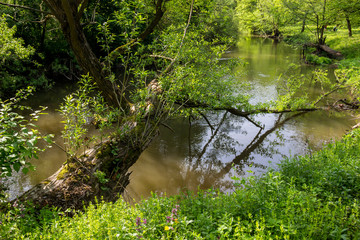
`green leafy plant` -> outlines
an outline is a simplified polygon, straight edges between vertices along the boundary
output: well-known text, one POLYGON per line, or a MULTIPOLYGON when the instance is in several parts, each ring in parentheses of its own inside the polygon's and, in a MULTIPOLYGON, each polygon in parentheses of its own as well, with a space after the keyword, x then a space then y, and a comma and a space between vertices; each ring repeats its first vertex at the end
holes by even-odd
POLYGON ((320 65, 331 64, 332 62, 333 61, 329 58, 315 55, 316 54, 306 54, 305 60, 307 61, 305 62, 316 65, 320 65))
POLYGON ((95 87, 90 78, 89 75, 84 75, 79 82, 79 90, 65 97, 65 102, 60 107, 60 111, 64 118, 64 129, 62 134, 66 148, 66 152, 71 156, 75 156, 80 148, 88 146, 97 139, 95 136, 89 139, 86 135, 90 126, 95 124, 99 129, 100 133, 98 137, 102 140, 103 133, 106 129, 110 128, 115 120, 118 119, 120 112, 110 108, 105 104, 102 97, 94 92, 95 87))
POLYGON ((34 124, 34 123, 45 108, 34 111, 30 114, 29 119, 27 119, 18 112, 25 109, 32 110, 29 108, 19 105, 19 101, 26 98, 34 89, 29 87, 29 89, 18 91, 15 97, 5 101, 1 100, 0 101, 1 110, 0 108, 0 176, 11 176, 13 170, 17 171, 22 170, 22 172, 27 173, 30 169, 34 169, 33 165, 28 161, 32 158, 38 158, 38 153, 44 150, 44 148, 40 148, 37 144, 39 140, 45 140, 49 145, 52 141, 51 139, 52 135, 41 135, 34 124))

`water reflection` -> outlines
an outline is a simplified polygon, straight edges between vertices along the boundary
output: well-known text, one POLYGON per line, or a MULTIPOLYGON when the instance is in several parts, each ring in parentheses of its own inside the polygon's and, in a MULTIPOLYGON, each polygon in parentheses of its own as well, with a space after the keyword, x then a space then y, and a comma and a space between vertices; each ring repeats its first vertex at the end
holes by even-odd
MULTIPOLYGON (((231 177, 235 175, 248 176, 251 169, 255 174, 261 174, 270 166, 275 168, 284 156, 309 153, 310 149, 319 149, 323 143, 339 138, 357 122, 350 114, 331 112, 314 112, 298 115, 259 114, 251 118, 265 127, 261 130, 246 119, 221 112, 210 112, 205 115, 214 128, 210 128, 208 123, 204 118, 196 119, 174 119, 166 123, 173 129, 175 133, 166 128, 161 128, 161 134, 141 156, 137 163, 131 169, 132 173, 126 196, 137 199, 149 196, 151 191, 156 192, 165 192, 169 195, 178 193, 186 189, 195 191, 199 188, 219 188, 224 191, 231 191, 232 185, 231 177)), ((273 99, 278 95, 277 83, 280 76, 285 74, 290 64, 299 61, 299 54, 297 50, 283 44, 273 44, 272 40, 254 39, 245 39, 240 42, 237 50, 229 53, 227 57, 242 57, 250 63, 246 66, 246 78, 254 87, 251 93, 254 97, 251 103, 273 99)), ((39 159, 34 159, 33 163, 37 169, 26 176, 18 174, 12 178, 11 191, 12 196, 18 195, 53 174, 67 158, 65 154, 58 146, 54 146, 40 155, 39 159)), ((62 145, 61 134, 62 127, 60 113, 56 110, 66 94, 72 91, 74 87, 56 86, 54 89, 38 94, 27 102, 36 109, 38 105, 49 106, 47 115, 40 116, 38 124, 42 132, 55 134, 57 143, 62 145)), ((302 66, 299 70, 299 74, 308 71, 306 66, 302 66)))
MULTIPOLYGON (((211 112, 209 119, 213 123, 217 123, 213 132, 204 119, 191 122, 184 120, 171 123, 174 129, 182 129, 173 135, 164 134, 147 150, 143 154, 131 170, 133 171, 131 182, 127 190, 130 197, 137 199, 141 196, 145 197, 149 196, 151 191, 162 192, 173 194, 183 190, 195 191, 199 188, 204 189, 212 187, 221 189, 223 191, 231 191, 233 186, 231 178, 234 174, 245 176, 251 168, 257 173, 264 172, 272 160, 276 162, 283 156, 286 148, 281 140, 281 133, 276 131, 301 114, 283 116, 279 115, 266 116, 260 115, 255 117, 257 121, 262 120, 267 123, 264 129, 260 129, 243 118, 224 113, 220 115, 211 112), (182 141, 178 140, 178 134, 183 136, 182 141), (160 152, 154 147, 160 147, 160 152)), ((307 148, 304 144, 301 150, 302 152, 307 148)), ((295 138, 292 143, 299 145, 295 138)))
MULTIPOLYGON (((338 114, 330 112, 311 112, 306 114, 284 115, 267 114, 254 116, 254 120, 259 122, 266 127, 261 130, 245 119, 229 115, 210 113, 208 117, 214 126, 212 130, 204 119, 189 122, 188 119, 178 119, 170 122, 171 127, 176 130, 175 134, 166 129, 161 129, 161 135, 142 155, 138 161, 131 169, 132 173, 126 196, 137 199, 150 196, 150 192, 165 192, 170 195, 186 189, 195 191, 199 188, 219 188, 224 191, 230 191, 233 185, 231 177, 235 175, 261 174, 270 166, 275 168, 284 156, 290 156, 300 154, 306 154, 313 150, 317 150, 325 143, 339 138, 357 122, 349 113, 338 114)), ((245 78, 254 88, 248 93, 253 96, 251 103, 261 102, 275 99, 278 94, 278 79, 287 74, 306 74, 314 68, 301 64, 294 73, 289 70, 293 63, 299 64, 301 59, 300 51, 283 44, 276 44, 268 39, 259 39, 245 38, 240 40, 237 48, 233 52, 228 52, 224 58, 241 57, 247 61, 245 78)), ((318 92, 315 86, 309 86, 309 94, 318 92)))

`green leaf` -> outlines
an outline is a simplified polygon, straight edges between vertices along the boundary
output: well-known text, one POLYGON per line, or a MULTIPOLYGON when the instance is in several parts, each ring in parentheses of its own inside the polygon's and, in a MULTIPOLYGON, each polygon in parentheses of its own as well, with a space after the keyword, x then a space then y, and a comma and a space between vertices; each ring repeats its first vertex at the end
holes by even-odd
POLYGON ((29 172, 29 169, 24 167, 22 170, 23 173, 26 174, 29 172))
POLYGON ((17 172, 19 172, 20 168, 21 168, 21 164, 19 162, 15 162, 13 165, 14 170, 17 172))

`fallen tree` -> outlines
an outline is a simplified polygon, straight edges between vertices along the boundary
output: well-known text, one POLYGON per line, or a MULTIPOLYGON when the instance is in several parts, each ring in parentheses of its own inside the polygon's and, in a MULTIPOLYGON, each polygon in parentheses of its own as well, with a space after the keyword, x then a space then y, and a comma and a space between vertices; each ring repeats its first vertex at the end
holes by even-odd
POLYGON ((308 43, 303 46, 303 57, 305 56, 305 52, 307 48, 311 47, 316 48, 316 52, 315 50, 314 54, 319 55, 325 55, 329 58, 338 60, 342 60, 344 57, 341 52, 335 50, 326 45, 322 44, 315 44, 311 43, 311 44, 308 43))

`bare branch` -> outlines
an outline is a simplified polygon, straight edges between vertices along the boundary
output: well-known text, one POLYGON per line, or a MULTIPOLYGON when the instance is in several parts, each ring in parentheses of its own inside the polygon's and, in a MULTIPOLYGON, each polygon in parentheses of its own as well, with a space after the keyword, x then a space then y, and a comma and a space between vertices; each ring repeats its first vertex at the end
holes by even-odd
POLYGON ((89 1, 87 0, 83 0, 81 3, 81 5, 77 15, 77 19, 80 20, 81 16, 82 16, 84 11, 87 6, 89 1))
POLYGON ((177 104, 181 105, 186 108, 203 108, 211 110, 223 110, 227 111, 232 114, 237 116, 246 117, 250 115, 261 113, 277 113, 298 112, 307 112, 327 109, 323 107, 310 107, 306 108, 290 109, 285 109, 281 110, 275 109, 265 109, 267 108, 261 109, 256 109, 249 111, 242 111, 242 110, 230 107, 212 107, 209 105, 202 103, 198 103, 187 101, 186 103, 176 102, 177 104))
POLYGON ((187 30, 190 24, 192 16, 194 4, 194 0, 192 0, 192 1, 189 14, 188 21, 186 27, 184 28, 184 32, 183 36, 181 40, 181 43, 178 50, 177 54, 174 59, 163 72, 162 74, 163 74, 169 71, 172 67, 176 61, 180 53, 183 46, 184 41, 187 33, 187 30))
POLYGON ((340 90, 344 89, 349 88, 349 86, 345 86, 339 85, 337 87, 326 93, 319 98, 314 104, 315 105, 317 105, 321 100, 330 95, 338 90, 340 90))
POLYGON ((159 58, 168 59, 166 60, 174 61, 174 59, 172 58, 160 55, 150 55, 150 57, 159 58))
POLYGON ((0 5, 2 5, 10 7, 20 8, 32 11, 35 11, 41 13, 47 14, 51 14, 51 12, 39 10, 37 9, 25 6, 13 4, 11 4, 0 2, 0 5))

